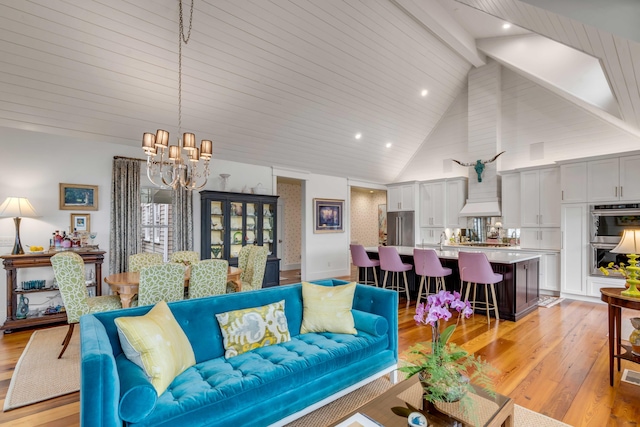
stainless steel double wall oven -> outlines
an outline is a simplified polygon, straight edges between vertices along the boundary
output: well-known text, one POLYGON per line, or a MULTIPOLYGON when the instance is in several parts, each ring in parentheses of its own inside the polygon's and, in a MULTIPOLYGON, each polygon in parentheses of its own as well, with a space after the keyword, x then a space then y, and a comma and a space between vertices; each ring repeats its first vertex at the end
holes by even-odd
POLYGON ((640 229, 640 203, 635 204, 617 204, 595 205, 590 206, 590 270, 591 275, 603 275, 599 268, 602 267, 607 267, 610 262, 618 263, 621 262, 627 263, 627 256, 623 254, 612 253, 611 251, 618 244, 625 229, 640 229))

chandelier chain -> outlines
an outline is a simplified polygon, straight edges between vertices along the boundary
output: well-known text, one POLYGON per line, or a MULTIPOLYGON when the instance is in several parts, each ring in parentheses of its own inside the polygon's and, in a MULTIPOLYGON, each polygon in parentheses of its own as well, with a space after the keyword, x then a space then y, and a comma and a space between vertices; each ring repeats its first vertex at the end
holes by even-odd
POLYGON ((194 0, 191 1, 189 23, 188 34, 185 37, 184 30, 183 9, 182 0, 179 0, 179 37, 178 80, 178 135, 182 134, 181 133, 182 111, 181 104, 182 106, 182 43, 187 44, 190 39, 192 27, 194 0))

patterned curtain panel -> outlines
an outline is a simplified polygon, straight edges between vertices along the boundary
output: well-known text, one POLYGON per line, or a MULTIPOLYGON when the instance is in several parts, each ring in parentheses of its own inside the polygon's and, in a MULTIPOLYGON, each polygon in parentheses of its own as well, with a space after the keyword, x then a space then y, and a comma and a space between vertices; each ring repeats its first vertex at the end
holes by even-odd
POLYGON ((173 234, 174 238, 173 245, 173 251, 193 251, 193 217, 192 192, 180 187, 173 191, 172 202, 173 234))
POLYGON ((110 251, 109 255, 110 263, 110 274, 128 271, 128 256, 139 252, 141 244, 140 240, 141 230, 140 166, 139 160, 117 158, 113 160, 111 198, 110 251))

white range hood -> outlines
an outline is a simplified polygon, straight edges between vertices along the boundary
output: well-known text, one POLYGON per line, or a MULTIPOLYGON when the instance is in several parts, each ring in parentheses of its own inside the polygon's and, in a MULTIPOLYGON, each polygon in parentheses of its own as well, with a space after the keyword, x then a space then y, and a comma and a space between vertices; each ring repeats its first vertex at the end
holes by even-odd
MULTIPOLYGON (((494 61, 490 61, 484 66, 472 69, 468 76, 468 149, 467 158, 457 160, 467 163, 475 164, 478 160, 485 161, 492 159, 500 150, 501 73, 499 64, 494 61)), ((481 182, 479 181, 475 167, 468 166, 468 197, 465 205, 459 213, 460 217, 496 217, 501 216, 501 178, 497 173, 497 161, 484 164, 484 169, 481 173, 481 182)))
POLYGON ((484 201, 470 200, 468 198, 467 202, 460 212, 458 216, 475 217, 497 217, 501 216, 501 211, 500 204, 499 200, 488 201, 484 201))

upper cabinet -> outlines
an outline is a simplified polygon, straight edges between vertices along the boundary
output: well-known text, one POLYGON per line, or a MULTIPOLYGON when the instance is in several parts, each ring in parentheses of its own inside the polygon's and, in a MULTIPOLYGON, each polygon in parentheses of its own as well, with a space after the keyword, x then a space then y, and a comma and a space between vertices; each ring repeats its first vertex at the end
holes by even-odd
POLYGON ((409 184, 403 184, 391 185, 387 187, 387 212, 402 211, 415 211, 416 185, 414 182, 409 184))
POLYGON ((560 166, 561 196, 561 203, 581 203, 587 201, 587 185, 584 184, 587 182, 587 162, 576 163, 564 164, 560 166))
POLYGON ((466 228, 467 221, 466 217, 460 217, 459 213, 463 208, 467 198, 467 192, 468 182, 467 178, 456 178, 446 180, 446 227, 455 229, 456 228, 466 228))
POLYGON ((636 185, 640 177, 640 155, 635 155, 616 158, 597 160, 587 162, 587 180, 588 202, 635 201, 640 200, 640 187, 636 185))
POLYGON ((521 227, 560 227, 560 201, 561 197, 560 186, 560 176, 558 168, 546 168, 544 169, 524 171, 520 174, 521 183, 521 227))
POLYGON ((445 228, 445 192, 446 190, 445 181, 439 181, 435 182, 420 183, 420 227, 432 227, 445 228))
POLYGON ((502 175, 502 196, 501 200, 502 220, 503 228, 507 229, 512 228, 520 228, 520 177, 520 173, 508 173, 502 175))

